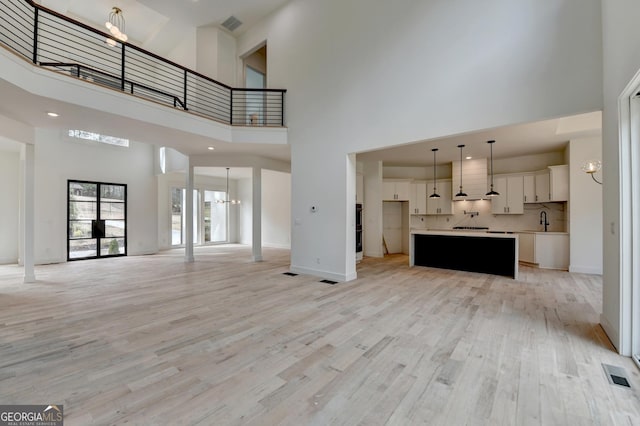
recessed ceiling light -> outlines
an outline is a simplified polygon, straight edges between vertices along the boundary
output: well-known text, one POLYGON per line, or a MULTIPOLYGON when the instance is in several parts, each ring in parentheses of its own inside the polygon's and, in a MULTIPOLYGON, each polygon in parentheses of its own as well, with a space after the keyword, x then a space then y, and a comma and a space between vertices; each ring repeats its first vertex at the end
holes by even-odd
POLYGON ((466 160, 469 160, 473 158, 470 156, 465 157, 466 160))
POLYGON ((51 117, 59 117, 59 114, 54 112, 47 112, 47 115, 51 117))
POLYGON ((210 145, 207 149, 212 151, 215 150, 215 147, 211 146, 210 145))

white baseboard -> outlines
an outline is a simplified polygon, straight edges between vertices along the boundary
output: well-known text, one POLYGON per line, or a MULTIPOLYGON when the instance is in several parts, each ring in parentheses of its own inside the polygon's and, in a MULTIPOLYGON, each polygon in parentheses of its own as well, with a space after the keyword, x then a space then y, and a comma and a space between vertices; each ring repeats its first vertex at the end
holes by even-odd
POLYGON ((345 282, 353 280, 357 278, 357 273, 347 275, 343 274, 337 274, 332 272, 326 271, 303 267, 291 265, 290 271, 295 273, 308 275, 317 276, 321 278, 339 282, 345 282))
POLYGON ((289 249, 290 251, 291 247, 290 244, 286 244, 270 243, 265 243, 267 242, 263 243, 263 247, 273 248, 282 249, 289 249))
POLYGON ((602 313, 600 316, 600 324, 603 329, 607 335, 607 336, 618 352, 619 352, 620 340, 619 333, 617 329, 613 327, 606 317, 602 313))
POLYGON ((574 266, 572 264, 569 268, 569 272, 578 273, 590 274, 595 275, 602 275, 603 271, 602 267, 579 266, 574 266))

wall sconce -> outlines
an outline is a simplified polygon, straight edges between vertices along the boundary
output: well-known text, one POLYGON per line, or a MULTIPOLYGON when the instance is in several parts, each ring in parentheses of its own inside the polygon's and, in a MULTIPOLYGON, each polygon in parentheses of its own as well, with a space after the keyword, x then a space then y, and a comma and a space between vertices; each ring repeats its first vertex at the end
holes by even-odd
POLYGON ((592 160, 585 162, 582 166, 582 170, 586 173, 590 174, 593 180, 597 183, 601 185, 602 185, 602 182, 597 180, 594 175, 597 172, 601 170, 602 166, 602 162, 599 160, 592 160))

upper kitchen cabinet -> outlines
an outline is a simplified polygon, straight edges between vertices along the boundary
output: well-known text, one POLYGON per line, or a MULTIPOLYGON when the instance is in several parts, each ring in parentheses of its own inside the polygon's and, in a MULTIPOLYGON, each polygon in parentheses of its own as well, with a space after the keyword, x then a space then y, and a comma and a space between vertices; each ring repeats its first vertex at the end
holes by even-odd
POLYGON ((551 200, 550 193, 550 180, 549 169, 535 173, 535 202, 539 203, 548 202, 551 200))
POLYGON ((550 188, 550 201, 568 201, 569 197, 569 169, 568 165, 560 165, 556 166, 549 166, 550 188))
MULTIPOLYGON (((467 195, 467 197, 453 197, 454 200, 475 200, 487 198, 485 195, 487 191, 487 161, 485 157, 481 159, 477 159, 463 160, 462 165, 462 184, 463 190, 467 195)), ((452 161, 452 189, 454 194, 459 192, 461 175, 460 170, 460 161, 452 161)))
POLYGON ((427 210, 427 183, 423 182, 415 182, 410 184, 410 193, 409 208, 410 214, 418 215, 422 215, 426 214, 427 210))
POLYGON ((494 179, 494 190, 501 194, 491 198, 492 214, 524 214, 524 177, 521 175, 516 175, 514 176, 496 176, 494 179))
POLYGON ((398 180, 384 179, 383 182, 383 201, 409 201, 410 195, 410 182, 407 180, 398 180))
POLYGON ((433 193, 433 183, 427 185, 427 215, 449 215, 453 213, 452 204, 452 182, 448 180, 436 181, 436 193, 441 196, 438 198, 432 198, 428 197, 433 193))
POLYGON ((568 201, 569 197, 569 172, 568 165, 559 165, 555 166, 549 166, 546 170, 540 171, 535 173, 535 202, 539 203, 548 202, 561 202, 568 201))
POLYGON ((536 197, 535 174, 525 174, 523 177, 523 199, 524 203, 536 203, 536 197))

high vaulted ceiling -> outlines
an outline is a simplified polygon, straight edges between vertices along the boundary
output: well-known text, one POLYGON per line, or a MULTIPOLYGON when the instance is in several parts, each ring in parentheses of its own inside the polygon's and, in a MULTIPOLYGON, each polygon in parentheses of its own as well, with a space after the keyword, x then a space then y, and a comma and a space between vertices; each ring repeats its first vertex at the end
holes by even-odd
POLYGON ((258 21, 284 5, 290 0, 40 0, 39 3, 46 7, 102 30, 112 8, 116 6, 122 9, 126 22, 126 32, 129 37, 130 42, 160 55, 166 55, 182 42, 186 32, 200 26, 219 26, 232 15, 243 23, 231 33, 237 37, 258 21))

